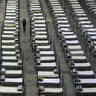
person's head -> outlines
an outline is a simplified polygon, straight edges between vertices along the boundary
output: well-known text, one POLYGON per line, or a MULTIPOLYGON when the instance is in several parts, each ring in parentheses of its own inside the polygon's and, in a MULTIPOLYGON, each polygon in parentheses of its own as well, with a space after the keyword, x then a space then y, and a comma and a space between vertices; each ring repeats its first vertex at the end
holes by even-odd
POLYGON ((25 20, 25 18, 22 19, 25 20))

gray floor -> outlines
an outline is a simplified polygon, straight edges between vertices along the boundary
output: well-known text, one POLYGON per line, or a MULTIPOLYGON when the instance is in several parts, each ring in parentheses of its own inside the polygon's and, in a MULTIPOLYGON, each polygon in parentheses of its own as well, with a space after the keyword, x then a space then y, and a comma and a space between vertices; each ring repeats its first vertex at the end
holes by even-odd
POLYGON ((26 88, 26 93, 25 91, 26 95, 27 96, 36 96, 37 94, 36 80, 36 76, 34 62, 34 53, 32 53, 32 50, 30 44, 30 28, 29 24, 30 26, 29 19, 29 18, 27 6, 27 0, 20 0, 20 29, 21 29, 20 33, 20 37, 21 45, 24 56, 24 62, 23 60, 24 64, 24 73, 25 79, 24 77, 26 88), (22 24, 22 20, 24 17, 27 21, 26 32, 23 32, 22 24))
MULTIPOLYGON (((5 1, 0 1, 0 32, 2 32, 2 24, 3 24, 3 20, 4 20, 4 12, 6 11, 4 10, 5 9, 5 1)), ((0 43, 0 48, 1 48, 1 43, 0 43)), ((0 33, 0 37, 1 37, 1 33, 0 33)), ((1 38, 0 38, 0 42, 1 42, 1 38)))
MULTIPOLYGON (((23 52, 24 58, 24 79, 26 87, 26 93, 25 91, 26 95, 24 96, 37 96, 38 90, 37 92, 36 79, 36 75, 34 63, 34 53, 32 51, 30 44, 30 27, 28 11, 27 6, 27 0, 20 0, 20 39, 21 47, 23 52), (27 21, 27 24, 26 31, 24 34, 22 27, 22 20, 24 17, 27 21)), ((64 83, 66 84, 68 93, 68 96, 75 96, 74 88, 72 83, 72 79, 69 71, 68 64, 66 64, 64 56, 64 54, 60 45, 59 40, 59 39, 56 34, 53 24, 51 17, 51 15, 49 13, 45 0, 41 0, 42 6, 43 4, 43 9, 46 16, 46 20, 48 23, 48 29, 49 35, 52 40, 52 41, 55 45, 58 60, 60 60, 60 62, 61 72, 64 78, 64 83)), ((0 26, 2 25, 4 13, 4 1, 2 0, 2 5, 0 2, 0 26)))

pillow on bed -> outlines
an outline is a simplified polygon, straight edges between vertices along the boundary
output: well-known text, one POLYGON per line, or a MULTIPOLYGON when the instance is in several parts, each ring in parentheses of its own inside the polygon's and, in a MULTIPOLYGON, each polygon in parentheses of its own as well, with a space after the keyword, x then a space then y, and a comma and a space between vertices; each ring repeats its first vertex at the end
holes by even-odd
POLYGON ((56 69, 54 69, 54 73, 57 74, 58 74, 58 70, 56 69))
POLYGON ((39 53, 40 51, 38 47, 36 50, 36 53, 39 53))
POLYGON ((12 27, 17 25, 15 24, 11 24, 5 23, 4 26, 7 27, 12 27))
POLYGON ((39 91, 44 91, 44 86, 39 86, 39 91))
POLYGON ((73 74, 77 74, 77 69, 73 69, 72 72, 73 74))
POLYGON ((23 86, 22 85, 18 85, 17 91, 18 90, 19 91, 23 91, 23 86))
POLYGON ((22 65, 22 59, 19 59, 18 61, 18 65, 22 65))
POLYGON ((76 87, 77 91, 82 91, 83 89, 81 85, 79 85, 76 87))
POLYGON ((36 59, 39 59, 40 58, 40 54, 36 53, 36 59))
POLYGON ((5 75, 1 75, 0 77, 0 81, 5 81, 5 75))
POLYGON ((1 70, 1 74, 4 75, 6 72, 5 68, 2 68, 1 70))
POLYGON ((74 65, 74 61, 72 60, 70 61, 69 62, 70 67, 71 66, 74 65))
POLYGON ((38 81, 43 81, 43 77, 39 76, 38 79, 38 81))
POLYGON ((36 61, 36 65, 40 65, 41 61, 39 59, 37 60, 36 61))

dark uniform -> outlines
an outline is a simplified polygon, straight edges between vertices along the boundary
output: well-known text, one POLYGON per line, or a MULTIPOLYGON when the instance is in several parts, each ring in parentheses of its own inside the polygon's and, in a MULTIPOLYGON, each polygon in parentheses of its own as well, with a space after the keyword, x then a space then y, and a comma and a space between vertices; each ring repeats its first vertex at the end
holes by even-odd
POLYGON ((23 26, 23 30, 25 33, 26 29, 26 21, 24 17, 22 22, 23 26))

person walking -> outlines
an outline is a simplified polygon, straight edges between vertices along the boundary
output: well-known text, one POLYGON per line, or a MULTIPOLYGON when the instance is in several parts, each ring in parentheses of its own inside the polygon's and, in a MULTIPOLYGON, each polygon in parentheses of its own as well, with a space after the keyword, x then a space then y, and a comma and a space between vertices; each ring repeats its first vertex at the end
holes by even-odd
POLYGON ((26 21, 24 17, 22 21, 23 27, 23 31, 26 32, 26 21))

